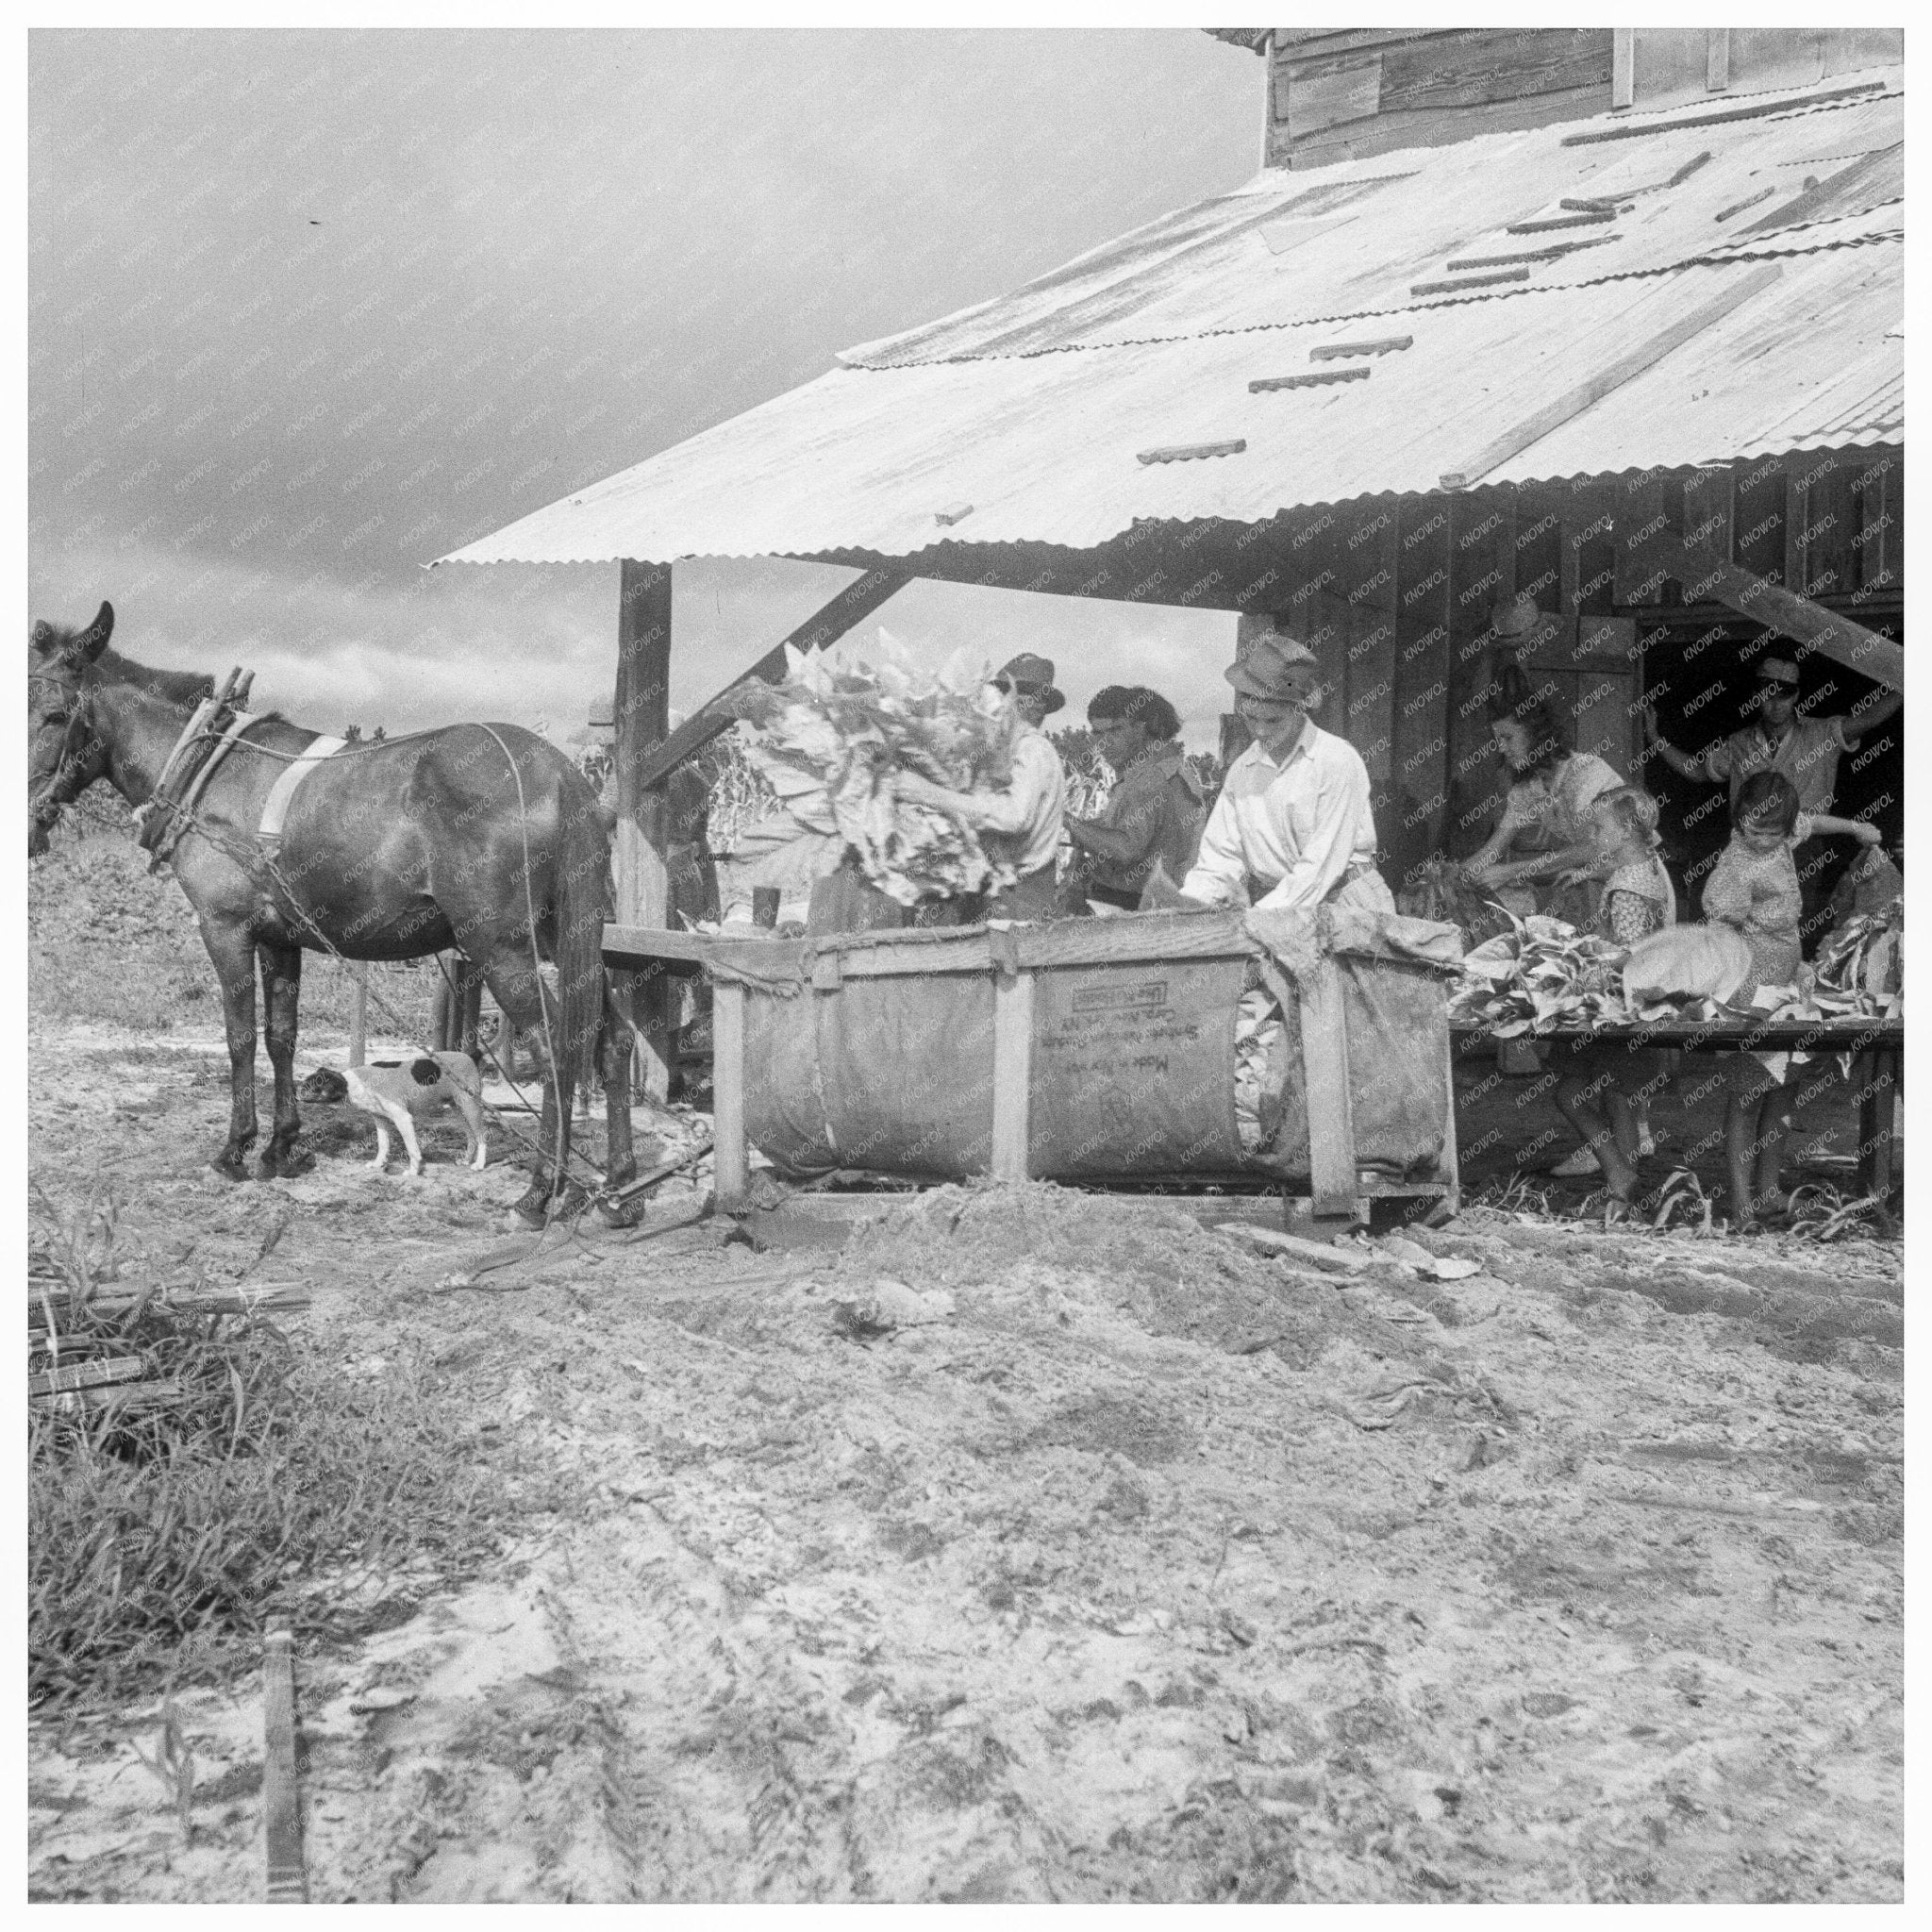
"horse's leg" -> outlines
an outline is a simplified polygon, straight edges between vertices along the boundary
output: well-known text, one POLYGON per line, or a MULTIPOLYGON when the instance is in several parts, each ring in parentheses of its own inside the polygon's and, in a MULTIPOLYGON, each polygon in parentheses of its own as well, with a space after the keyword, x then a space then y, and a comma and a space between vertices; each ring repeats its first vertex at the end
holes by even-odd
POLYGON ((204 941, 221 986, 231 1077, 231 1113, 226 1143, 211 1166, 230 1181, 248 1179, 244 1157, 258 1135, 255 1094, 256 1011, 254 944, 241 925, 216 925, 205 917, 200 922, 204 941))
POLYGON ((602 1082, 605 1095, 607 1132, 604 1185, 610 1190, 623 1186, 635 1177, 636 1168, 629 1101, 630 1069, 633 1047, 629 1029, 620 1013, 607 980, 600 1041, 602 1082))
POLYGON ((258 948, 265 1010, 266 1043, 275 1079, 274 1128, 258 1168, 260 1177, 292 1176, 312 1167, 313 1161, 294 1145, 301 1126, 293 1065, 296 1041, 301 964, 300 947, 261 942, 258 948))
MULTIPOLYGON (((542 1226, 555 1206, 560 1208, 570 1195, 567 1173, 570 1119, 568 1108, 560 1103, 560 1077, 555 1065, 544 1068, 543 1099, 530 1188, 514 1205, 514 1212, 530 1225, 542 1226)), ((478 962, 491 991, 512 1027, 541 1036, 548 1008, 553 1037, 558 1021, 555 1002, 525 952, 514 944, 479 952, 478 962)))

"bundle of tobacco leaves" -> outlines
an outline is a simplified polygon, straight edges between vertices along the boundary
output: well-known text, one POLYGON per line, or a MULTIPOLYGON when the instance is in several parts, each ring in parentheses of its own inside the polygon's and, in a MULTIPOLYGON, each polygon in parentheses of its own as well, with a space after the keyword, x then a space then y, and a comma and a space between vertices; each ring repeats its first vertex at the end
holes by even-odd
MULTIPOLYGON (((1532 1032, 1624 1023, 1634 1016, 1623 996, 1619 976, 1627 950, 1547 915, 1518 916, 1505 912, 1509 930, 1465 954, 1448 1010, 1454 1023, 1482 1025, 1495 1038, 1506 1039, 1532 1032)), ((1667 1007, 1641 1017, 1657 1017, 1674 1008, 1667 1007)))
POLYGON ((1510 916, 1462 866, 1441 855, 1432 856, 1417 870, 1398 899, 1399 910, 1409 916, 1452 923, 1463 928, 1466 945, 1479 946, 1508 932, 1510 916))
POLYGON ((1902 994, 1904 975, 1904 901, 1896 898, 1881 909, 1851 917, 1829 935, 1816 961, 1816 994, 1841 993, 1859 995, 1875 1003, 1870 1010, 1880 1010, 1886 1001, 1896 1002, 1902 994))
POLYGON ((751 687, 735 708, 756 729, 746 756, 761 770, 782 767, 808 774, 822 785, 836 826, 873 884, 901 904, 1002 889, 1013 880, 1012 869, 989 857, 974 832, 941 814, 897 797, 897 776, 908 770, 957 791, 994 789, 1008 780, 1019 718, 1008 701, 991 686, 991 666, 986 658, 961 650, 936 674, 913 666, 897 641, 881 628, 874 658, 862 658, 849 642, 809 656, 787 647, 787 676, 773 687, 751 687))

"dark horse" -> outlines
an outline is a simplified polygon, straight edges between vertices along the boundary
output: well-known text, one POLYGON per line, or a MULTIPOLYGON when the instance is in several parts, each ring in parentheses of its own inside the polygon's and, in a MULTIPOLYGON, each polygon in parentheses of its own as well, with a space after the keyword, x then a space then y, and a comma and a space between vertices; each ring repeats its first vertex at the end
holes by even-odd
MULTIPOLYGON (((608 843, 591 788, 561 752, 520 726, 457 724, 378 744, 355 744, 310 767, 290 802, 279 850, 271 858, 258 837, 268 794, 291 759, 322 735, 271 717, 254 725, 213 771, 171 857, 221 983, 232 1084, 230 1127, 216 1171, 240 1181, 256 1133, 254 962, 258 959, 275 1089, 275 1125, 258 1170, 264 1178, 302 1170, 293 1063, 302 950, 309 947, 361 960, 402 960, 457 948, 477 966, 510 1024, 552 1041, 536 1173, 516 1211, 534 1224, 574 1191, 565 1174, 575 1081, 602 1074, 608 1104, 607 1187, 634 1176, 628 1098, 629 1037, 614 1012, 599 947, 610 899, 608 843), (554 993, 536 969, 540 953, 558 968, 554 993)), ((35 624, 29 644, 29 855, 47 849, 46 828, 61 807, 102 777, 137 808, 147 802, 195 707, 213 693, 209 677, 148 670, 108 649, 114 613, 107 603, 84 632, 35 624)))

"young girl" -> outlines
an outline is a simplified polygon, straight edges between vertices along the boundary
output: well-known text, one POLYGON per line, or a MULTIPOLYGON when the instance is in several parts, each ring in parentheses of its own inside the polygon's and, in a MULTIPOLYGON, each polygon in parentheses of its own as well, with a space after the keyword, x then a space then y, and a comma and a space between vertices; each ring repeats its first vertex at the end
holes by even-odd
MULTIPOLYGON (((1843 835, 1875 845, 1883 836, 1874 824, 1799 811, 1798 793, 1785 775, 1770 771, 1752 774, 1740 786, 1732 808, 1732 837, 1705 885, 1702 903, 1707 922, 1729 925, 1743 937, 1752 952, 1752 979, 1735 994, 1733 1004, 1748 1005, 1759 987, 1790 984, 1798 978, 1802 956, 1800 925, 1803 900, 1792 850, 1815 835, 1843 835)), ((1757 1227, 1757 1210, 1776 1200, 1791 1101, 1781 1078, 1755 1053, 1731 1055, 1725 1136, 1734 1226, 1740 1231, 1757 1227)))
MULTIPOLYGON (((1624 1043, 1582 1041, 1570 1046, 1568 1069, 1559 1080, 1555 1098, 1584 1143, 1553 1172, 1559 1175, 1586 1174, 1602 1168, 1613 1201, 1626 1204, 1637 1191, 1636 1162, 1648 1141, 1647 1099, 1660 1073, 1656 1053, 1624 1043)), ((1635 786, 1620 786, 1600 795, 1591 807, 1591 874, 1604 880, 1596 928, 1602 937, 1626 946, 1675 922, 1674 892, 1657 851, 1658 808, 1651 795, 1635 786)))

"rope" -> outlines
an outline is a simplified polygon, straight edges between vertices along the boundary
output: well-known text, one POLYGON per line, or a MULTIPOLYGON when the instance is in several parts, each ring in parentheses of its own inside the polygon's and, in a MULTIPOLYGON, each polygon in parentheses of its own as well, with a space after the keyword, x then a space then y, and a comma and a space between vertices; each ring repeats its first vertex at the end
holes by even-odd
MULTIPOLYGON (((258 848, 241 849, 235 841, 192 812, 184 814, 194 829, 245 871, 264 870, 284 896, 290 912, 308 928, 326 952, 345 966, 352 963, 294 898, 292 888, 274 859, 258 848)), ((586 1209, 613 1195, 586 1157, 571 1146, 567 1158, 578 1164, 588 1177, 586 1209)), ((548 1158, 541 1143, 509 1123, 496 1108, 489 1109, 499 1126, 541 1160, 548 1158)), ((398 1033, 408 1035, 401 1014, 371 988, 372 998, 398 1033)), ((565 1122, 559 1105, 558 1141, 560 1149, 565 1122)), ((507 1081, 523 1100, 525 1091, 514 1081, 507 1081)), ((541 958, 537 956, 533 923, 532 952, 541 967, 541 958)), ((526 861, 526 904, 530 902, 526 861)), ((559 1171, 563 1171, 564 1159, 556 1156, 559 1171)), ((527 856, 527 830, 525 825, 525 850, 527 856)), ((556 1077, 554 1058, 551 1074, 556 1077)), ((546 1047, 549 1042, 546 1018, 546 1047)))
MULTIPOLYGON (((541 966, 531 878, 527 808, 519 765, 494 728, 487 724, 477 726, 488 733, 500 746, 510 767, 519 800, 519 822, 524 856, 524 880, 534 975, 537 979, 538 1000, 549 1061, 551 1080, 558 1104, 557 1164, 561 1168, 569 1127, 562 1098, 563 1084, 550 1027, 549 1007, 541 974, 541 966)), ((561 1006, 562 987, 559 981, 558 1001, 561 1006)))

